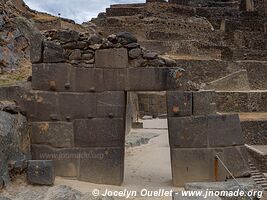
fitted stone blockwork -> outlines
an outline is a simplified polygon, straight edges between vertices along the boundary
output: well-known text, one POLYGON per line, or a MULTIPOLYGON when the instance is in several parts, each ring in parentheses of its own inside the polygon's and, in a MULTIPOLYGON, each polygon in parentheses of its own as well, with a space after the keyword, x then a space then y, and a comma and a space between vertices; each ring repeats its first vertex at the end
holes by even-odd
POLYGON ((105 118, 93 118, 95 119, 81 120, 75 120, 74 124, 75 142, 75 146, 78 147, 101 147, 122 146, 124 145, 125 135, 125 122, 123 118, 111 118, 113 119, 105 118))
POLYGON ((34 144, 45 144, 50 145, 57 148, 65 148, 72 147, 74 144, 74 138, 73 127, 72 123, 66 122, 34 122, 36 123, 31 123, 31 142, 34 144))
POLYGON ((108 148, 89 148, 81 149, 81 153, 80 164, 78 179, 84 181, 95 182, 93 183, 110 184, 121 185, 123 180, 124 174, 124 147, 112 147, 108 148))
POLYGON ((109 49, 97 50, 95 56, 95 66, 98 68, 126 68, 128 65, 128 53, 126 48, 120 48, 116 49, 109 49))
POLYGON ((194 115, 198 115, 215 114, 216 112, 215 95, 215 91, 199 91, 197 92, 193 92, 193 113, 194 115))
POLYGON ((175 91, 168 91, 166 95, 167 97, 168 110, 167 108, 168 117, 191 116, 189 115, 192 115, 192 94, 191 92, 175 91))

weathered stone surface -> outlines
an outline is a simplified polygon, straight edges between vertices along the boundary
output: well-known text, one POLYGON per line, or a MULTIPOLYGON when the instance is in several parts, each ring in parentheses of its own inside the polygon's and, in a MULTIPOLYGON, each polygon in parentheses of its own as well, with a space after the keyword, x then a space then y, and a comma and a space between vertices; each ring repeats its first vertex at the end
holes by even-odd
MULTIPOLYGON (((173 182, 175 186, 184 186, 185 183, 194 182, 204 182, 215 181, 215 172, 214 170, 216 166, 214 160, 215 162, 215 156, 219 156, 220 160, 222 160, 226 166, 236 178, 246 177, 250 175, 250 171, 248 166, 248 162, 244 146, 237 146, 239 147, 216 148, 179 148, 171 150, 172 169, 173 177, 173 182)), ((217 181, 223 181, 230 177, 229 173, 224 168, 220 161, 218 161, 218 174, 217 181)))
POLYGON ((31 39, 30 41, 31 47, 30 54, 31 62, 34 63, 38 63, 42 62, 43 46, 43 41, 44 37, 40 33, 36 33, 31 39))
POLYGON ((38 122, 34 123, 31 123, 31 143, 34 144, 44 144, 52 146, 52 147, 63 148, 73 147, 74 145, 74 138, 73 127, 72 123, 64 122, 38 122))
POLYGON ((27 179, 28 183, 36 185, 53 185, 55 180, 55 176, 54 169, 53 161, 45 160, 30 160, 29 162, 28 160, 27 179))
POLYGON ((135 59, 139 57, 142 53, 142 50, 139 48, 136 48, 132 49, 128 52, 129 56, 131 59, 135 59))
POLYGON ((46 63, 54 63, 63 62, 65 60, 64 57, 63 53, 63 49, 60 44, 55 43, 50 41, 45 41, 43 42, 44 46, 43 57, 43 62, 46 63))
POLYGON ((70 73, 71 65, 66 63, 49 64, 42 63, 44 64, 33 64, 32 69, 32 88, 36 90, 43 90, 47 91, 51 90, 56 91, 68 91, 73 86, 70 82, 70 73), (70 84, 70 87, 66 87, 66 84, 70 84))
POLYGON ((208 138, 209 146, 212 147, 230 146, 235 145, 240 145, 244 144, 243 134, 241 128, 239 116, 236 114, 232 114, 234 115, 209 115, 207 119, 208 119, 208 138))
POLYGON ((125 117, 126 107, 126 96, 125 92, 114 91, 112 92, 108 92, 98 93, 97 98, 97 117, 112 117, 110 118, 117 117, 125 117))
POLYGON ((71 148, 53 148, 49 146, 45 145, 32 145, 32 155, 33 159, 38 160, 52 160, 54 161, 55 171, 55 176, 72 177, 76 177, 79 163, 80 153, 79 149, 71 148))
POLYGON ((166 95, 167 97, 167 112, 169 117, 175 117, 188 116, 192 115, 193 108, 192 101, 192 94, 191 92, 177 91, 167 91, 166 95))
POLYGON ((116 35, 118 42, 124 45, 126 45, 130 43, 137 43, 137 39, 132 33, 126 32, 119 32, 121 33, 117 33, 116 35))
POLYGON ((208 149, 204 149, 196 148, 198 149, 193 149, 188 148, 188 149, 171 149, 172 170, 173 182, 174 186, 184 186, 185 183, 191 182, 212 181, 213 179, 213 163, 214 159, 212 155, 212 150, 208 149))
POLYGON ((76 31, 72 30, 68 30, 60 29, 62 30, 57 30, 54 35, 53 38, 54 39, 60 40, 60 41, 64 42, 68 42, 77 41, 79 38, 79 33, 76 31))
POLYGON ((3 182, 5 185, 9 180, 9 172, 8 163, 14 163, 18 161, 23 161, 31 158, 30 151, 30 139, 28 130, 28 126, 26 118, 20 114, 13 115, 2 111, 0 111, 0 172, 1 186, 3 182))
POLYGON ((80 60, 82 57, 81 50, 80 49, 76 49, 70 54, 69 59, 70 60, 80 60))
POLYGON ((130 68, 128 69, 127 70, 127 77, 128 81, 127 85, 127 89, 131 91, 162 91, 167 89, 168 84, 168 68, 130 68))
POLYGON ((96 113, 96 103, 97 95, 94 93, 59 93, 58 100, 58 106, 60 106, 56 109, 59 109, 60 117, 63 120, 81 119, 91 117, 97 116, 96 113))
POLYGON ((117 147, 115 148, 86 148, 81 150, 81 155, 79 173, 78 179, 83 181, 87 181, 95 183, 104 184, 117 185, 121 185, 123 180, 124 172, 124 147, 117 147))
POLYGON ((127 49, 125 48, 116 48, 114 49, 109 49, 97 50, 95 54, 95 66, 98 68, 126 68, 128 64, 128 56, 127 49))
POLYGON ((172 148, 176 147, 183 148, 203 148, 208 146, 208 122, 206 117, 196 116, 198 117, 169 117, 168 119, 169 141, 172 148))
POLYGON ((58 97, 57 93, 47 92, 41 92, 37 91, 35 92, 31 92, 23 96, 25 110, 27 111, 27 116, 29 120, 34 121, 50 121, 52 116, 57 120, 59 120, 60 116, 58 110, 58 97))
POLYGON ((215 95, 215 91, 199 91, 197 92, 193 92, 193 114, 196 115, 202 115, 215 114, 216 112, 215 95))
POLYGON ((72 72, 71 74, 73 86, 72 90, 78 92, 92 92, 99 91, 103 90, 103 84, 104 86, 103 79, 103 70, 101 69, 91 68, 87 68, 75 67, 72 72))
POLYGON ((111 119, 105 118, 93 118, 95 119, 81 120, 75 120, 74 123, 75 145, 77 147, 103 147, 122 146, 124 145, 125 137, 125 123, 123 118, 115 118, 111 119))
POLYGON ((103 72, 103 80, 101 84, 103 85, 103 88, 101 89, 108 91, 121 91, 126 89, 127 72, 126 69, 104 69, 103 72))

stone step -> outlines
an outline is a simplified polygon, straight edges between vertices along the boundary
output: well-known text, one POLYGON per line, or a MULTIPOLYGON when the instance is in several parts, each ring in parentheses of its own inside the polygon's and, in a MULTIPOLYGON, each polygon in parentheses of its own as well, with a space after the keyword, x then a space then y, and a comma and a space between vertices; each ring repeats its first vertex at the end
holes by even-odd
MULTIPOLYGON (((255 168, 260 171, 258 172, 265 173, 267 172, 267 165, 266 167, 267 159, 267 145, 246 145, 249 159, 250 159, 251 163, 253 163, 255 167, 255 168)), ((267 179, 262 174, 263 178, 260 181, 264 179, 264 180, 263 184, 267 179)))

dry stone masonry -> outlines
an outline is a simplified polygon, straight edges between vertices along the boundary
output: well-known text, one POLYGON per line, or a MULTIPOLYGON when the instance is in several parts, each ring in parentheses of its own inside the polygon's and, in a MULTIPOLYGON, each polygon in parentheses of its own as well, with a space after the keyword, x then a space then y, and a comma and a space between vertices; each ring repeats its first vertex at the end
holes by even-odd
MULTIPOLYGON (((183 75, 184 70, 176 66, 173 60, 160 58, 156 53, 145 50, 139 45, 136 38, 130 33, 122 32, 104 39, 97 35, 88 35, 66 30, 52 30, 45 33, 46 39, 36 38, 35 49, 40 49, 32 54, 33 61, 32 90, 23 96, 24 108, 31 123, 32 157, 37 160, 53 160, 55 165, 55 172, 56 176, 76 177, 80 180, 96 183, 122 185, 124 173, 124 157, 127 92, 134 91, 167 91, 167 100, 169 133, 171 149, 173 180, 174 186, 182 186, 189 181, 206 181, 225 180, 228 176, 221 166, 217 166, 219 172, 218 177, 214 177, 214 159, 218 153, 236 176, 241 177, 249 175, 246 158, 244 152, 243 141, 239 118, 235 115, 217 115, 214 101, 215 93, 211 91, 199 91, 191 92, 186 90, 197 90, 183 75), (232 154, 236 155, 234 160, 232 154)), ((37 182, 41 180, 50 183, 54 176, 47 180, 37 179, 33 176, 31 182, 37 182)), ((45 172, 49 174, 49 163, 43 163, 39 165, 48 165, 45 172)), ((33 170, 36 163, 31 163, 33 170)))

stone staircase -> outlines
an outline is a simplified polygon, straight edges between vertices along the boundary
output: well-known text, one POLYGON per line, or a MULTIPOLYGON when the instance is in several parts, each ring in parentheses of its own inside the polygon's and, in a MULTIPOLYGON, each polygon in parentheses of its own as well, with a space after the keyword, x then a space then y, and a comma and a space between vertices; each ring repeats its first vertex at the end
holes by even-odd
POLYGON ((262 187, 263 191, 267 192, 267 179, 262 172, 259 171, 250 160, 249 162, 249 166, 251 170, 251 175, 256 184, 257 184, 262 187))

